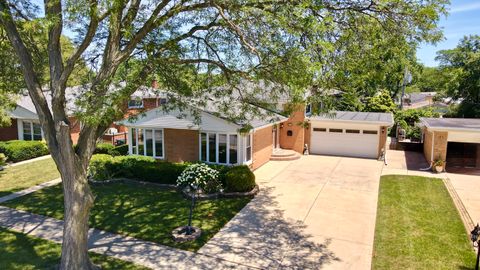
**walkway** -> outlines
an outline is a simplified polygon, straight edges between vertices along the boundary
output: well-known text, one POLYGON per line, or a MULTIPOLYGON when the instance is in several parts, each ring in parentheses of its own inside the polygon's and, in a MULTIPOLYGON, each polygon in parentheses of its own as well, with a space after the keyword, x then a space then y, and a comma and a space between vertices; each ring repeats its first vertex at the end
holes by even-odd
POLYGON ((373 244, 378 187, 382 163, 375 160, 311 155, 303 157, 299 160, 288 162, 270 162, 255 172, 262 191, 215 236, 198 251, 203 254, 208 254, 230 261, 262 269, 370 269, 373 244))
POLYGON ((9 166, 13 167, 25 164, 30 163, 37 161, 51 158, 51 155, 44 155, 46 156, 42 156, 35 158, 23 161, 22 161, 15 163, 8 164, 7 166, 9 166))

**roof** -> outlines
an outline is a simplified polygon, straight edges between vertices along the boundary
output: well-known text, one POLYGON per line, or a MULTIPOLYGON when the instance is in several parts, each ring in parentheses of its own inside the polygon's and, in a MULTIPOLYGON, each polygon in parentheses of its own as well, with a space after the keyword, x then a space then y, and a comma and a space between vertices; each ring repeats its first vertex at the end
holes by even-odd
POLYGON ((350 122, 378 124, 393 125, 394 121, 393 120, 393 113, 365 112, 360 112, 338 111, 334 111, 325 115, 311 116, 309 120, 324 121, 329 121, 350 122))
POLYGON ((426 97, 432 97, 436 95, 438 93, 434 92, 416 92, 412 93, 406 94, 406 97, 410 99, 411 103, 415 103, 425 101, 426 97))
POLYGON ((421 121, 427 128, 441 130, 460 130, 469 131, 480 132, 480 119, 468 118, 420 118, 421 121))

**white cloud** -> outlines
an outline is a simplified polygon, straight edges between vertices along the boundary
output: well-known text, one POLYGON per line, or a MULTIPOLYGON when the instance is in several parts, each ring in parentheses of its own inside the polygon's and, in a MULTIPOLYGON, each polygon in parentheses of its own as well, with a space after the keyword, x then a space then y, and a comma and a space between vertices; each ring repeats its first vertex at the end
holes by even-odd
POLYGON ((479 10, 480 8, 480 2, 475 2, 477 3, 473 3, 465 4, 454 7, 450 10, 450 13, 455 13, 471 11, 475 10, 479 10))

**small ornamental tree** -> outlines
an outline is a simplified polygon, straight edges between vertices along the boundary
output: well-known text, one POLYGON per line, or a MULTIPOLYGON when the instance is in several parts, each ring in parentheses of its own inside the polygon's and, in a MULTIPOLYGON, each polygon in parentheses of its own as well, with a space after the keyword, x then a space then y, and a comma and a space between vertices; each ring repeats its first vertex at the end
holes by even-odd
POLYGON ((212 193, 216 192, 221 191, 222 185, 219 179, 219 172, 205 164, 194 164, 187 167, 177 179, 177 186, 185 188, 186 187, 191 188, 193 192, 200 190, 206 193, 212 193))

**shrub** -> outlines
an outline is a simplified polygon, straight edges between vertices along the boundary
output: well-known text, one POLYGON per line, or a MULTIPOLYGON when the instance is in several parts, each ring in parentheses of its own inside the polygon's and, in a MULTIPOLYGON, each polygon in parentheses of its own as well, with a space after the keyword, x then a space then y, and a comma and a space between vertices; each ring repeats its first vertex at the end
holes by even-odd
POLYGON ((114 160, 112 156, 105 154, 97 154, 92 156, 88 169, 88 175, 96 180, 107 180, 113 178, 116 170, 115 169, 114 160))
POLYGON ((126 144, 125 144, 118 146, 114 147, 108 151, 108 155, 109 154, 113 156, 124 156, 128 155, 128 145, 126 144))
POLYGON ((111 155, 110 152, 111 151, 116 147, 111 144, 105 143, 100 143, 96 145, 96 149, 94 150, 94 154, 107 154, 111 155))
POLYGON ((221 182, 218 180, 219 172, 205 164, 200 163, 190 165, 181 173, 177 180, 177 186, 184 187, 192 187, 200 189, 207 193, 212 193, 220 191, 222 188, 221 182))
POLYGON ((0 152, 4 153, 12 162, 17 162, 34 158, 50 154, 45 142, 39 141, 31 141, 15 140, 11 140, 13 141, 0 142, 0 152))
POLYGON ((255 186, 255 176, 248 166, 242 165, 240 166, 236 166, 229 169, 225 176, 226 190, 230 192, 244 192, 251 191, 255 186))
POLYGON ((7 156, 6 158, 5 154, 1 153, 0 153, 0 167, 4 166, 5 165, 6 165, 7 156))

